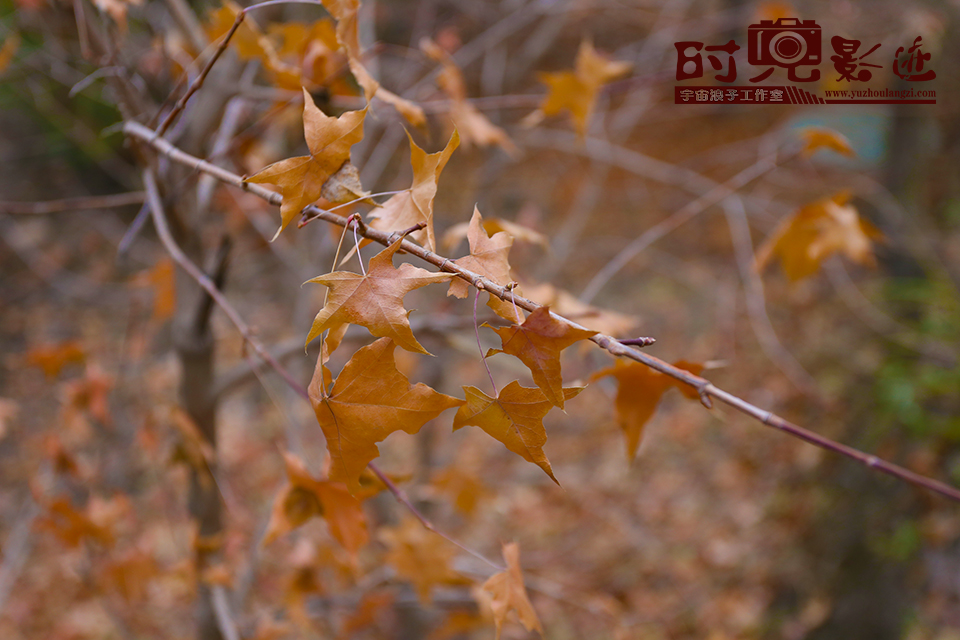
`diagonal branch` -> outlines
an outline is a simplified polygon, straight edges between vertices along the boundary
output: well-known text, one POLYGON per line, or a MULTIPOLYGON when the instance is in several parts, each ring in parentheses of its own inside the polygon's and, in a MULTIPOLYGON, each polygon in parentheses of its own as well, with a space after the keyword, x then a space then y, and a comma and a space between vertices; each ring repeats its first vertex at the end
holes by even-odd
MULTIPOLYGON (((623 344, 610 335, 598 334, 589 339, 614 356, 627 358, 641 363, 659 372, 672 377, 697 389, 702 398, 713 397, 737 410, 758 420, 764 424, 826 450, 845 456, 866 466, 909 483, 935 492, 956 502, 960 502, 960 490, 944 483, 913 472, 905 468, 817 434, 716 387, 708 380, 623 344)), ((274 205, 279 205, 282 199, 279 193, 269 191, 258 185, 244 183, 243 178, 184 152, 157 136, 155 132, 140 124, 128 120, 122 129, 129 136, 142 140, 173 161, 184 164, 255 194, 274 205)), ((405 238, 400 248, 445 271, 452 273, 476 288, 480 288, 506 301, 515 300, 516 305, 531 312, 542 306, 530 300, 512 295, 510 286, 497 283, 405 238)), ((387 246, 399 236, 398 232, 388 233, 364 225, 361 229, 362 236, 387 246)), ((339 226, 345 226, 348 219, 312 206, 304 210, 310 214, 339 226)), ((575 328, 584 329, 581 325, 551 312, 552 317, 575 328)), ((152 181, 155 197, 156 187, 151 171, 146 171, 145 177, 152 181)), ((261 345, 258 355, 273 358, 261 345)), ((216 296, 211 294, 216 302, 226 302, 218 291, 216 296)), ((209 281, 201 272, 193 277, 201 277, 209 281)), ((154 219, 163 219, 156 211, 154 219)))

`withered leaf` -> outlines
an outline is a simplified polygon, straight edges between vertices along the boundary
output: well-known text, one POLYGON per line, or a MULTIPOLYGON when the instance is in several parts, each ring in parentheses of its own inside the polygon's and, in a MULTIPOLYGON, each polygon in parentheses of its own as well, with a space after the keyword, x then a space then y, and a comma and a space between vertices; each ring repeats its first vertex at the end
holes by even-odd
POLYGON ((66 341, 60 343, 39 345, 32 348, 25 354, 25 363, 29 366, 34 366, 40 368, 47 378, 56 378, 65 366, 69 364, 79 364, 85 361, 85 352, 80 342, 76 341, 66 341))
MULTIPOLYGON (((615 403, 618 422, 625 435, 628 460, 634 459, 641 440, 645 425, 653 415, 663 394, 670 388, 678 388, 688 399, 695 399, 699 397, 697 390, 686 384, 637 362, 628 362, 618 359, 614 366, 595 372, 591 377, 591 381, 610 376, 617 378, 618 388, 615 403)), ((674 366, 697 375, 703 370, 703 365, 679 360, 674 366)))
POLYGON ((511 155, 517 154, 518 150, 502 128, 495 125, 482 113, 467 101, 466 86, 460 69, 451 56, 432 40, 425 38, 420 41, 420 49, 429 57, 442 65, 442 70, 437 78, 437 83, 440 88, 450 99, 452 104, 448 113, 454 125, 461 135, 463 146, 467 148, 474 144, 484 147, 495 144, 511 155))
POLYGON ((524 285, 522 289, 526 296, 543 305, 549 306, 559 314, 597 332, 613 336, 624 336, 639 324, 638 319, 611 311, 598 308, 580 301, 573 295, 566 291, 546 283, 538 285, 524 285))
MULTIPOLYGON (((547 437, 542 421, 553 405, 539 388, 527 388, 520 385, 518 381, 513 381, 501 390, 497 398, 492 398, 473 386, 463 386, 466 400, 455 416, 453 426, 454 431, 466 426, 476 426, 505 445, 508 449, 540 467, 554 482, 559 483, 543 450, 547 437)), ((583 387, 563 388, 564 399, 574 398, 583 387)))
POLYGON ((333 333, 346 324, 357 324, 368 328, 374 336, 392 338, 398 345, 407 350, 425 354, 429 354, 413 335, 408 318, 408 313, 403 306, 403 298, 408 292, 435 282, 447 282, 454 274, 444 273, 433 273, 406 263, 395 269, 391 260, 402 242, 401 238, 372 258, 365 275, 350 272, 338 271, 314 278, 307 282, 322 284, 330 288, 327 303, 316 316, 307 338, 307 343, 327 329, 333 333))
POLYGON ((319 362, 309 387, 309 393, 317 419, 326 438, 331 458, 330 481, 345 483, 350 493, 356 495, 361 489, 360 478, 365 466, 380 454, 376 444, 394 432, 401 430, 411 434, 417 433, 423 425, 447 409, 461 406, 464 401, 438 392, 421 383, 411 385, 406 377, 397 370, 393 353, 396 345, 388 338, 382 338, 357 351, 337 377, 330 392, 326 394, 323 379, 323 367, 319 362))
POLYGON ((484 583, 482 590, 490 595, 491 599, 490 604, 494 617, 496 628, 496 639, 500 638, 502 626, 511 610, 515 610, 521 623, 527 631, 537 630, 542 635, 543 630, 537 615, 527 596, 519 560, 519 545, 515 543, 505 543, 503 547, 503 556, 507 564, 506 570, 493 575, 484 583))
POLYGON ((860 264, 872 267, 875 263, 871 242, 883 240, 883 236, 873 225, 859 216, 856 209, 847 203, 850 194, 841 193, 829 198, 820 200, 803 207, 785 219, 758 249, 756 257, 756 269, 761 271, 775 256, 779 258, 785 273, 791 281, 797 281, 815 273, 824 260, 835 254, 840 253, 860 264))
POLYGON ((393 196, 378 209, 371 214, 372 220, 371 227, 385 231, 402 231, 420 223, 426 224, 425 228, 412 232, 409 236, 432 251, 436 251, 436 242, 433 221, 433 204, 440 174, 460 142, 459 135, 455 129, 444 150, 429 155, 415 143, 408 132, 413 172, 413 180, 411 188, 393 196))
POLYGON ((584 136, 600 90, 603 85, 629 73, 632 65, 624 62, 610 61, 597 54, 591 42, 584 39, 579 48, 574 70, 554 73, 543 73, 539 75, 540 80, 548 86, 549 92, 539 110, 528 116, 528 123, 534 123, 544 116, 554 116, 565 110, 571 113, 576 129, 580 136, 584 136))
POLYGON ((452 546, 439 542, 436 534, 426 529, 418 520, 407 517, 398 528, 386 530, 381 534, 389 549, 386 555, 386 560, 394 569, 398 576, 410 582, 423 603, 429 603, 433 586, 463 583, 467 581, 451 568, 454 552, 452 546))
POLYGON ((361 503, 348 492, 343 484, 312 478, 301 460, 292 454, 285 452, 284 457, 288 481, 276 499, 264 539, 265 545, 303 524, 313 517, 323 517, 327 522, 331 534, 353 557, 368 540, 366 520, 361 503))
POLYGON ((246 182, 272 184, 278 187, 283 198, 281 205, 281 225, 274 238, 291 222, 302 209, 319 199, 323 194, 323 188, 328 179, 339 171, 350 158, 350 148, 363 138, 363 123, 368 109, 344 112, 340 117, 325 116, 316 106, 308 92, 304 89, 304 111, 303 118, 305 137, 310 152, 309 156, 290 158, 271 164, 253 176, 246 178, 246 182))
POLYGON ((499 353, 507 353, 520 359, 530 370, 535 383, 553 405, 563 409, 564 403, 560 359, 561 351, 578 341, 589 338, 598 332, 575 328, 566 322, 562 322, 551 316, 549 307, 538 307, 526 320, 523 324, 493 329, 501 339, 503 350, 490 349, 487 356, 499 353))
MULTIPOLYGON (((479 209, 475 207, 467 233, 470 250, 470 255, 453 261, 460 266, 480 274, 501 285, 507 285, 511 281, 508 254, 513 243, 513 238, 505 232, 495 233, 492 237, 487 235, 479 209)), ((489 294, 488 306, 505 319, 515 321, 524 317, 522 312, 509 302, 489 294)), ((469 284, 460 278, 452 280, 447 295, 453 295, 460 299, 468 296, 469 284)))
MULTIPOLYGON (((526 242, 539 245, 545 249, 549 249, 549 241, 545 235, 527 226, 511 221, 499 218, 483 218, 482 225, 488 235, 492 236, 500 231, 505 232, 513 238, 515 242, 526 242)), ((449 227, 442 237, 441 244, 448 249, 453 249, 463 239, 467 238, 470 224, 466 222, 457 224, 449 227)))
POLYGON ((846 156, 854 156, 856 155, 851 145, 850 140, 838 132, 828 128, 820 127, 808 127, 801 130, 799 134, 803 142, 802 153, 807 158, 821 148, 827 148, 846 156))

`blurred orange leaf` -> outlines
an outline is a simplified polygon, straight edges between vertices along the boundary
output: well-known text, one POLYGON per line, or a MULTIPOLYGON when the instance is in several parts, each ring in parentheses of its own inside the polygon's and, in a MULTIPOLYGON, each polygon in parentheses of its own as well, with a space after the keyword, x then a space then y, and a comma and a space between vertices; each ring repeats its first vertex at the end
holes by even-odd
MULTIPOLYGON (((398 345, 407 350, 419 353, 429 354, 414 336, 408 320, 408 313, 403 306, 403 297, 409 292, 436 282, 445 282, 454 276, 448 273, 433 273, 404 262, 398 269, 393 266, 392 260, 402 241, 402 237, 372 258, 365 275, 343 271, 332 272, 307 281, 322 284, 330 289, 326 304, 316 316, 306 339, 307 343, 327 329, 332 333, 348 324, 357 324, 368 328, 374 336, 392 338, 398 345)), ((330 340, 329 351, 333 351, 339 343, 338 337, 330 340)))
POLYGON ((410 582, 423 604, 430 601, 432 588, 437 585, 450 584, 463 584, 467 580, 451 569, 454 552, 452 546, 439 540, 436 534, 428 530, 417 520, 407 516, 399 527, 383 531, 381 535, 388 547, 385 561, 394 568, 398 576, 410 582))
POLYGON ((875 266, 875 261, 872 249, 873 242, 882 240, 883 236, 878 229, 861 217, 853 206, 848 204, 849 194, 841 193, 832 197, 817 201, 800 209, 786 218, 758 249, 756 256, 756 269, 761 272, 774 257, 778 257, 787 276, 792 281, 797 281, 815 273, 824 260, 835 254, 839 253, 862 265, 875 266))
MULTIPOLYGON (((591 381, 610 376, 617 378, 618 388, 615 403, 618 422, 625 435, 628 460, 634 459, 641 440, 645 425, 654 414, 663 394, 671 388, 678 388, 687 398, 695 399, 699 397, 698 392, 688 385, 637 362, 628 362, 618 359, 614 366, 595 372, 591 377, 591 381)), ((697 375, 704 369, 702 365, 679 360, 673 365, 697 375)))
POLYGON ((48 378, 56 378, 64 367, 70 364, 79 364, 85 361, 85 353, 79 341, 66 341, 61 343, 40 345, 32 348, 25 354, 25 361, 28 366, 34 366, 40 368, 48 378))
POLYGON ((831 129, 819 127, 809 127, 800 131, 799 135, 803 142, 802 154, 806 157, 813 155, 816 151, 822 148, 827 148, 846 156, 856 156, 848 138, 838 132, 831 129))
POLYGON ((496 639, 500 638, 502 626, 511 610, 516 611, 519 619, 527 631, 537 630, 542 636, 543 631, 540 621, 527 595, 519 560, 519 545, 515 543, 508 543, 503 545, 503 556, 507 564, 506 570, 492 576, 484 583, 482 590, 491 596, 490 604, 494 617, 496 628, 496 639))

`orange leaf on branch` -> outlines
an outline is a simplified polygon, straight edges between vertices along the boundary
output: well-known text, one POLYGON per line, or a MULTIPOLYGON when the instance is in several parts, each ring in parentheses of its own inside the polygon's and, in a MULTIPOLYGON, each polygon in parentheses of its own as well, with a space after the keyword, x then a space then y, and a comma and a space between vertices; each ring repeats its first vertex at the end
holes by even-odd
POLYGON ((428 154, 415 143, 408 132, 413 172, 413 181, 410 189, 394 195, 371 214, 372 220, 370 227, 385 231, 398 231, 407 229, 421 223, 425 225, 423 229, 412 232, 409 236, 433 252, 437 249, 433 221, 433 203, 437 190, 439 177, 454 151, 459 146, 460 140, 458 132, 454 130, 445 148, 439 152, 428 154))
POLYGON ((391 565, 399 576, 412 584, 422 603, 429 603, 433 586, 452 584, 465 584, 467 580, 451 568, 454 552, 451 545, 439 543, 436 534, 426 529, 417 519, 407 517, 398 528, 383 531, 381 535, 389 548, 386 557, 387 563, 391 565))
POLYGON ((307 338, 307 343, 327 329, 331 331, 329 350, 331 352, 337 347, 342 334, 339 330, 346 324, 357 324, 368 328, 374 336, 392 338, 394 342, 406 350, 429 355, 425 348, 414 337, 408 319, 408 313, 403 306, 403 297, 410 291, 437 282, 448 282, 454 275, 447 273, 433 273, 406 263, 397 268, 393 267, 392 260, 403 239, 401 238, 370 259, 366 274, 338 271, 314 278, 307 282, 322 284, 330 288, 327 303, 316 316, 307 338))
MULTIPOLYGON (((501 390, 497 398, 492 398, 475 387, 463 386, 467 398, 455 416, 453 426, 454 431, 467 426, 477 426, 489 435, 504 444, 508 449, 540 467, 554 482, 559 483, 543 450, 547 437, 542 421, 553 405, 539 388, 527 388, 520 385, 518 381, 513 381, 501 390)), ((563 388, 564 399, 571 399, 581 392, 583 387, 563 388)))
POLYGON ((360 479, 366 465, 380 454, 376 444, 398 430, 416 434, 423 425, 447 409, 461 406, 465 401, 437 392, 422 382, 412 386, 406 377, 397 370, 394 355, 395 343, 388 338, 383 338, 358 350, 345 366, 328 394, 323 381, 325 367, 319 359, 308 391, 318 422, 326 437, 331 459, 330 481, 345 483, 351 494, 357 495, 361 488, 360 479))
POLYGON ((598 332, 579 329, 553 318, 548 307, 539 307, 522 324, 493 329, 502 340, 502 350, 490 349, 487 356, 499 353, 507 353, 515 356, 529 368, 534 381, 551 403, 561 409, 565 408, 561 374, 560 355, 562 350, 581 340, 589 338, 598 332))
MULTIPOLYGON (((696 399, 700 396, 696 389, 671 377, 653 370, 645 365, 634 362, 626 363, 618 358, 614 366, 595 372, 591 377, 591 381, 610 376, 617 378, 618 388, 615 403, 618 422, 625 435, 628 460, 634 459, 641 440, 645 425, 654 414, 663 394, 671 388, 678 388, 687 398, 696 399)), ((679 360, 672 365, 698 375, 703 369, 702 365, 679 360)))
POLYGON ((302 209, 319 199, 324 193, 324 186, 330 178, 342 170, 349 163, 351 147, 363 138, 363 123, 368 109, 344 112, 340 117, 327 116, 317 108, 308 92, 304 89, 304 110, 303 119, 305 138, 311 155, 285 159, 270 165, 244 181, 261 184, 271 184, 278 187, 282 196, 281 211, 282 224, 273 239, 291 222, 302 209))
MULTIPOLYGON (((460 266, 480 274, 503 286, 511 282, 508 255, 514 239, 507 233, 499 232, 489 236, 483 225, 483 219, 476 206, 469 225, 467 235, 471 254, 453 261, 460 266)), ((488 306, 503 318, 513 321, 524 318, 524 313, 509 302, 489 294, 488 306)), ((458 298, 466 298, 470 288, 468 283, 459 278, 451 281, 447 296, 452 295, 458 298)))

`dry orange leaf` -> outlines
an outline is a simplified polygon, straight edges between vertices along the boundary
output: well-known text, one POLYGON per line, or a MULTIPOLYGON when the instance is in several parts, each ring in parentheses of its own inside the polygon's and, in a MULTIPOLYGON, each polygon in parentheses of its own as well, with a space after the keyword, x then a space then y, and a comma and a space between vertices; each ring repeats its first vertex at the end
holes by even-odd
POLYGON ((122 497, 108 501, 95 497, 91 498, 84 511, 77 510, 67 498, 60 497, 49 501, 43 501, 42 505, 45 513, 38 517, 35 525, 38 529, 51 532, 67 546, 76 547, 85 539, 96 542, 106 547, 111 547, 115 539, 113 526, 119 518, 124 508, 128 503, 122 497))
POLYGON ((499 353, 507 353, 520 359, 530 370, 535 383, 553 405, 563 409, 564 403, 560 359, 560 352, 575 343, 593 336, 598 332, 576 328, 565 322, 561 322, 552 316, 548 307, 543 306, 535 310, 522 325, 515 325, 507 327, 493 328, 501 339, 503 350, 492 349, 488 351, 487 356, 499 353))
POLYGON ((56 344, 46 344, 31 348, 25 355, 25 363, 29 366, 34 366, 40 368, 48 378, 55 378, 69 364, 79 364, 85 361, 85 353, 79 341, 67 341, 56 344))
POLYGON ((632 66, 627 62, 610 61, 598 54, 590 41, 584 40, 580 46, 573 71, 539 74, 540 81, 548 85, 549 92, 539 110, 528 116, 528 123, 536 123, 544 116, 554 116, 565 110, 570 112, 579 135, 584 136, 596 102, 598 93, 603 85, 629 73, 632 66))
POLYGON ((420 41, 420 49, 429 57, 442 65, 442 70, 437 78, 437 83, 440 88, 450 99, 452 104, 448 113, 455 127, 460 133, 464 147, 468 148, 474 144, 483 147, 495 144, 511 155, 517 154, 518 150, 502 128, 495 125, 475 107, 467 101, 466 86, 460 69, 451 56, 438 45, 427 37, 420 41))
POLYGON ((411 386, 406 377, 397 370, 393 353, 396 345, 388 338, 382 338, 357 351, 344 367, 328 394, 325 389, 322 372, 325 368, 319 360, 309 387, 309 393, 317 419, 326 438, 331 458, 330 481, 345 483, 351 494, 356 495, 361 489, 360 478, 365 466, 380 454, 376 445, 392 433, 401 430, 411 434, 417 433, 424 424, 445 410, 463 405, 462 400, 439 393, 421 382, 411 386))
POLYGON ((346 50, 351 71, 364 91, 368 102, 375 96, 379 99, 392 105, 415 127, 423 127, 426 123, 426 117, 421 107, 381 87, 361 62, 363 56, 359 41, 359 34, 357 14, 360 5, 359 0, 322 0, 323 5, 337 21, 336 35, 341 46, 346 50))
MULTIPOLYGON (((492 398, 475 387, 463 386, 466 400, 455 416, 453 426, 454 431, 466 426, 477 426, 489 435, 504 444, 508 449, 542 468, 554 482, 559 483, 543 450, 547 437, 542 421, 553 405, 539 388, 527 388, 520 385, 518 381, 513 381, 501 390, 497 398, 492 398)), ((563 388, 564 399, 574 398, 583 387, 563 388)))
POLYGON ((490 606, 492 610, 496 627, 496 638, 499 640, 503 624, 511 610, 516 611, 519 619, 527 631, 537 630, 542 636, 543 632, 541 624, 535 611, 527 596, 519 560, 519 545, 515 543, 505 543, 502 550, 507 566, 506 570, 493 575, 484 583, 482 590, 491 596, 490 606))
POLYGON ((331 535, 353 556, 368 542, 367 526, 361 503, 349 493, 342 484, 313 479, 301 460, 292 454, 285 452, 284 457, 288 481, 275 501, 264 539, 265 545, 300 526, 313 517, 320 516, 327 521, 331 535))
POLYGON ((281 225, 273 239, 287 226, 302 209, 319 199, 323 193, 323 185, 349 161, 351 147, 363 138, 363 123, 368 109, 344 112, 340 117, 325 116, 316 106, 310 94, 304 89, 304 109, 303 118, 305 138, 310 152, 309 156, 290 158, 271 164, 253 176, 246 178, 247 182, 276 185, 283 197, 281 205, 281 225))
POLYGON ((9 66, 13 60, 15 55, 21 44, 21 37, 18 33, 14 32, 5 39, 3 44, 0 48, 0 74, 2 74, 9 66))
POLYGON ((153 319, 158 322, 162 322, 172 318, 176 310, 176 289, 175 282, 176 278, 173 260, 169 258, 165 258, 158 261, 151 269, 137 275, 132 281, 132 286, 153 289, 153 319))
POLYGON ((774 257, 778 257, 787 276, 792 281, 797 281, 815 273, 824 260, 835 254, 839 253, 860 264, 873 267, 875 263, 871 244, 884 238, 879 230, 870 223, 859 216, 857 210, 847 203, 849 195, 841 192, 833 197, 817 201, 800 209, 786 218, 758 249, 756 257, 756 267, 758 271, 763 270, 774 257))
POLYGON ((828 128, 818 127, 809 127, 800 131, 799 135, 803 142, 802 154, 807 158, 812 155, 821 148, 827 148, 846 156, 856 156, 848 138, 838 132, 828 128))
POLYGON ((415 143, 408 132, 413 172, 413 180, 411 188, 393 196, 379 208, 371 213, 372 220, 371 227, 386 231, 402 231, 420 223, 426 224, 425 228, 412 232, 409 236, 432 251, 436 251, 436 242, 433 221, 433 203, 437 190, 439 176, 460 142, 459 135, 455 129, 445 148, 439 152, 428 154, 415 143))
POLYGON ((433 477, 431 484, 441 492, 453 498, 455 507, 466 515, 472 515, 476 510, 480 502, 490 493, 477 475, 468 471, 460 464, 451 464, 433 477))
MULTIPOLYGON (((255 21, 248 14, 240 25, 229 42, 236 47, 238 57, 243 61, 266 58, 264 47, 263 35, 255 21)), ((212 42, 216 42, 230 30, 242 8, 231 0, 225 0, 221 7, 210 12, 204 28, 207 36, 212 42)))
MULTIPOLYGON (((654 414, 663 394, 670 388, 678 388, 687 398, 695 399, 699 397, 698 392, 688 385, 637 362, 628 362, 618 359, 614 366, 595 372, 591 377, 591 381, 608 376, 616 377, 618 384, 618 389, 615 402, 618 422, 625 435, 628 460, 633 460, 641 441, 645 425, 654 414)), ((704 369, 702 365, 679 360, 673 365, 697 375, 704 369)))
MULTIPOLYGON (((343 271, 334 272, 314 278, 307 282, 322 284, 330 288, 327 303, 316 316, 307 338, 307 343, 327 329, 333 333, 347 324, 357 324, 368 328, 374 336, 392 338, 398 345, 407 350, 430 355, 413 335, 408 318, 408 313, 403 306, 403 297, 410 291, 437 282, 447 282, 454 274, 444 273, 433 273, 406 263, 397 268, 393 267, 392 260, 402 241, 402 237, 372 258, 365 275, 343 271)), ((330 347, 331 352, 340 340, 334 340, 330 347)))
MULTIPOLYGON (((501 285, 506 285, 511 281, 508 255, 514 239, 506 232, 499 232, 489 236, 484 227, 483 219, 476 206, 469 225, 467 234, 471 255, 453 261, 462 267, 480 274, 501 285)), ((511 303, 489 294, 488 306, 503 318, 512 321, 524 318, 524 314, 511 303)), ((452 280, 447 296, 453 295, 459 298, 466 298, 470 288, 467 282, 459 278, 452 280)))
POLYGON ((451 569, 454 553, 452 546, 439 542, 436 534, 426 529, 418 520, 407 517, 398 528, 386 530, 381 534, 389 549, 386 555, 386 560, 394 569, 399 577, 411 583, 423 603, 429 603, 432 589, 435 585, 452 584, 463 584, 467 580, 451 569))

